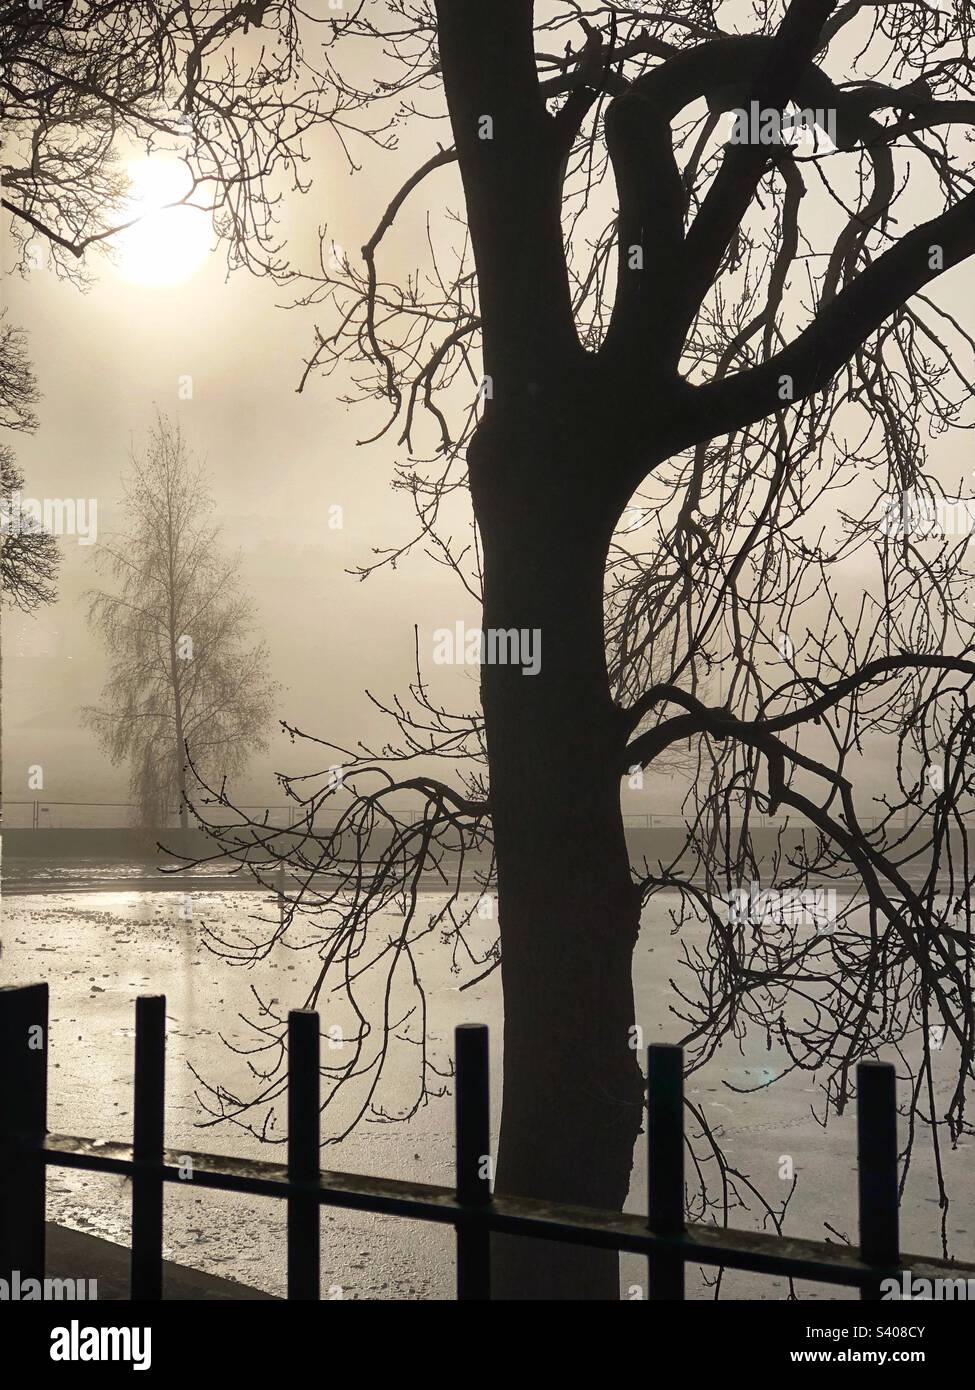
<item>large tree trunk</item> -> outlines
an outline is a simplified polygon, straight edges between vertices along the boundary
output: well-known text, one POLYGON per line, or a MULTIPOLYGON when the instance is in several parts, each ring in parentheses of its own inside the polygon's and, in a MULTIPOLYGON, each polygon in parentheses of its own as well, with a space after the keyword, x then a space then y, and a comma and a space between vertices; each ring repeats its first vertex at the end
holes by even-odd
MULTIPOLYGON (((603 626, 604 560, 614 517, 597 513, 588 480, 600 474, 599 459, 586 450, 584 423, 576 429, 561 408, 545 450, 552 467, 546 468, 529 442, 538 428, 503 430, 507 441, 484 431, 470 452, 472 490, 482 534, 485 570, 484 630, 518 628, 540 633, 541 666, 536 676, 511 665, 483 665, 482 682, 498 872, 504 1006, 504 1079, 497 1190, 507 1193, 620 1210, 627 1194, 634 1143, 642 1122, 642 1079, 630 1031, 634 1022, 632 958, 638 927, 638 897, 631 882, 619 800, 623 733, 608 687, 603 626)), ((616 1253, 499 1237, 494 1248, 494 1297, 508 1298, 607 1299, 620 1296, 616 1253)))

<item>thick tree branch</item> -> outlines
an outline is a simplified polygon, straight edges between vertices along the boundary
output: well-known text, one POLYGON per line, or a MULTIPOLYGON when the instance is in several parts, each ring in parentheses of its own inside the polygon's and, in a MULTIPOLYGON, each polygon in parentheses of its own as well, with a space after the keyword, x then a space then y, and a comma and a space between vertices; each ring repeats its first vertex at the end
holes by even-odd
POLYGON ((529 0, 507 0, 503 8, 472 0, 437 0, 438 32, 444 86, 464 186, 484 327, 484 361, 499 401, 519 396, 543 374, 543 364, 563 366, 566 356, 577 347, 560 221, 562 156, 556 121, 546 110, 538 82, 534 53, 533 7, 529 0))
MULTIPOLYGON (((700 211, 687 235, 688 290, 691 301, 698 304, 715 274, 735 229, 739 226, 768 163, 769 149, 759 144, 730 145, 700 211)), ((793 0, 775 37, 769 42, 763 66, 751 96, 764 109, 784 110, 818 48, 823 27, 838 0, 793 0)))
POLYGON ((629 708, 621 713, 624 731, 631 734, 647 714, 657 705, 676 704, 691 712, 693 727, 685 726, 682 716, 658 725, 627 746, 625 766, 630 767, 636 762, 651 760, 645 756, 648 750, 653 754, 659 737, 665 729, 669 732, 662 746, 688 734, 705 730, 726 735, 747 730, 750 735, 770 734, 819 720, 823 714, 860 688, 873 682, 912 670, 939 670, 975 677, 975 661, 946 655, 902 653, 870 661, 849 676, 826 688, 820 698, 798 709, 779 715, 747 722, 736 719, 727 707, 709 708, 695 696, 673 684, 663 683, 651 687, 629 708))
POLYGON ((862 668, 828 688, 819 699, 797 710, 763 720, 763 727, 771 731, 778 731, 819 719, 823 714, 862 686, 910 670, 941 670, 975 677, 975 662, 961 658, 932 654, 905 654, 877 659, 866 664, 862 668))
POLYGON ((669 433, 674 449, 741 429, 790 404, 826 388, 840 369, 883 323, 923 287, 975 253, 975 194, 969 194, 945 213, 902 237, 898 244, 882 255, 819 312, 813 322, 785 349, 761 365, 694 388, 681 402, 673 418, 669 433))

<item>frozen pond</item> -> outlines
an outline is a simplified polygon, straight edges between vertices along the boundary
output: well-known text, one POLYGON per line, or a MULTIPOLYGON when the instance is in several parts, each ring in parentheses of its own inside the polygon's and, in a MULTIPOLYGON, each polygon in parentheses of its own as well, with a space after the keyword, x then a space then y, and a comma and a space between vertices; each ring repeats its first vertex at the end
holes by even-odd
MULTIPOLYGON (((202 923, 228 928, 268 909, 255 893, 235 890, 194 891, 194 920, 180 919, 180 894, 135 888, 3 895, 2 983, 48 980, 51 988, 50 1127, 56 1131, 123 1140, 131 1136, 134 997, 141 993, 165 993, 168 1002, 167 1145, 284 1161, 283 1148, 264 1145, 229 1124, 200 1128, 204 1115, 191 1069, 233 1088, 242 1081, 241 1063, 220 1039, 242 1044, 253 1038, 238 1015, 256 1016, 252 984, 282 1011, 302 1005, 319 963, 313 952, 278 950, 255 970, 236 969, 201 947, 202 923)), ((795 1074, 753 1096, 737 1095, 724 1084, 749 1085, 767 1077, 774 1060, 757 1035, 742 1050, 728 1045, 688 1084, 688 1096, 703 1109, 730 1157, 777 1204, 788 1186, 778 1177, 781 1156, 791 1155, 799 1180, 786 1227, 790 1234, 825 1239, 832 1230, 856 1239, 855 1117, 852 1110, 822 1130, 811 1111, 822 1111, 820 1094, 810 1078, 795 1074)), ((346 1298, 419 1299, 450 1298, 453 1291, 453 1238, 448 1230, 322 1209, 322 1288, 346 1298)), ((195 1190, 167 1183, 165 1253, 172 1260, 284 1294, 284 1203, 195 1190)), ((433 1099, 406 1123, 362 1123, 347 1139, 323 1149, 322 1166, 448 1185, 453 1181, 452 1098, 433 1099)), ((463 993, 435 936, 420 951, 427 987, 429 1044, 439 1062, 449 1062, 454 1026, 461 1022, 485 1022, 491 1027, 495 1126, 500 1106, 501 997, 497 974, 463 993)), ((49 1176, 49 1218, 124 1244, 128 1239, 130 1190, 123 1180, 53 1168, 49 1176)), ((637 953, 636 988, 645 1042, 677 1040, 681 1026, 668 1012, 678 948, 661 898, 646 913, 637 953)), ((903 1220, 903 1248, 937 1255, 940 1212, 926 1151, 915 1156, 903 1220)), ((954 1256, 975 1259, 971 1217, 975 1186, 968 1142, 945 1159, 953 1202, 948 1222, 954 1256)), ((409 1110, 416 1093, 415 1056, 407 1046, 393 1053, 381 1096, 387 1112, 409 1110)), ((787 1293, 783 1282, 728 1274, 723 1290, 727 1296, 781 1298, 787 1293)), ((646 1176, 641 1147, 633 1178, 631 1206, 644 1211, 646 1176)), ((644 1284, 643 1261, 626 1258, 623 1267, 624 1290, 644 1284)), ((754 1227, 762 1216, 755 1205, 732 1215, 733 1225, 754 1227)), ((695 1273, 689 1270, 689 1292, 710 1296, 695 1273)), ((799 1295, 812 1298, 826 1292, 806 1285, 799 1295)))

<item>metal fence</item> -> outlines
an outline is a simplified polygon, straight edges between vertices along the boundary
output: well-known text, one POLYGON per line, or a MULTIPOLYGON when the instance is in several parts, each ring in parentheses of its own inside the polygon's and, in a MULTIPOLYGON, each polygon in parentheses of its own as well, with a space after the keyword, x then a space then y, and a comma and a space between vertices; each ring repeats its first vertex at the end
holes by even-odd
MULTIPOLYGON (((56 800, 39 798, 29 799, 5 799, 3 805, 5 826, 9 829, 124 829, 136 825, 138 808, 135 803, 125 802, 56 800)), ((252 814, 258 820, 267 815, 269 825, 287 829, 300 819, 300 807, 292 802, 279 805, 240 805, 235 810, 252 814)), ((177 828, 180 824, 178 807, 172 807, 161 828, 177 828)), ((219 808, 206 807, 208 811, 218 812, 219 808)), ((322 818, 322 826, 328 823, 322 818)))
MULTIPOLYGON (((8 829, 38 829, 53 828, 76 829, 121 829, 134 825, 138 806, 128 803, 34 799, 5 799, 3 803, 4 820, 8 829)), ((290 828, 302 822, 303 810, 299 804, 291 802, 283 804, 240 804, 234 811, 249 813, 254 820, 266 820, 271 827, 290 828)), ((689 818, 681 812, 646 812, 624 811, 621 817, 627 829, 685 829, 689 818)), ((747 821, 752 829, 809 828, 812 823, 793 810, 772 815, 753 810, 747 821)), ((910 823, 906 812, 900 811, 892 821, 883 814, 868 813, 860 816, 860 824, 867 829, 875 829, 886 821, 892 829, 902 824, 905 829, 910 823)), ((315 818, 316 826, 323 830, 333 828, 338 820, 340 811, 320 809, 315 818)), ((422 813, 415 808, 391 808, 400 820, 411 822, 422 813)), ((163 828, 176 828, 179 824, 178 808, 173 807, 163 828)), ((975 829, 975 814, 960 817, 967 828, 975 829)), ((743 817, 737 813, 726 821, 737 828, 743 824, 743 817)), ((207 806, 207 810, 219 821, 221 809, 207 806)))
MULTIPOLYGON (((93 829, 118 830, 130 828, 137 823, 139 808, 135 803, 123 802, 4 798, 2 803, 5 827, 9 829, 93 829)), ((286 829, 304 823, 304 810, 297 802, 276 805, 239 803, 231 810, 207 804, 205 808, 215 824, 240 820, 239 813, 245 813, 256 822, 266 821, 270 827, 286 829)), ((315 816, 315 826, 323 831, 335 827, 341 811, 319 809, 315 816)), ((180 825, 179 808, 172 807, 159 829, 176 829, 180 825)), ((412 808, 389 808, 402 820, 412 822, 420 813, 412 808)), ((191 815, 190 826, 197 824, 191 815)))
POLYGON ((648 1298, 658 1300, 683 1299, 685 1266, 689 1263, 858 1288, 863 1298, 878 1299, 884 1278, 975 1278, 975 1266, 899 1253, 897 1124, 894 1067, 886 1063, 863 1063, 857 1069, 859 1248, 684 1222, 683 1056, 680 1047, 653 1044, 648 1050, 648 1207, 645 1215, 602 1211, 492 1193, 487 1158, 490 1152, 488 1028, 476 1024, 456 1029, 455 1186, 451 1188, 320 1170, 320 1024, 316 1012, 292 1011, 288 1019, 288 1124, 287 1165, 166 1149, 164 1140, 165 997, 147 996, 136 999, 133 1144, 47 1133, 48 988, 40 984, 0 989, 0 1277, 45 1277, 45 1179, 48 1166, 114 1173, 132 1178, 131 1298, 150 1301, 162 1298, 163 1183, 191 1180, 197 1187, 279 1198, 287 1202, 287 1298, 320 1299, 320 1206, 330 1206, 453 1226, 456 1232, 456 1290, 460 1300, 491 1298, 491 1232, 641 1254, 648 1258, 648 1298))

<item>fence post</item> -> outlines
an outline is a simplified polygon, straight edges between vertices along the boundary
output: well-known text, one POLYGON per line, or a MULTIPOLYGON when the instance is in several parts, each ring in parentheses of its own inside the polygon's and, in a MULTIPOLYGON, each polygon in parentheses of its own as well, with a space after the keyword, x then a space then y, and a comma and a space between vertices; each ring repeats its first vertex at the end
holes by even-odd
MULTIPOLYGON (((288 1017, 288 1180, 315 1183, 320 1176, 320 1027, 318 1014, 310 1010, 292 1010, 288 1017)), ((317 1301, 320 1297, 320 1203, 317 1193, 289 1194, 287 1221, 287 1295, 289 1300, 317 1301)))
POLYGON ((0 1277, 11 1282, 16 1270, 22 1283, 27 1278, 43 1280, 45 1271, 45 1164, 31 1150, 43 1142, 47 1127, 48 984, 0 987, 0 1277))
MULTIPOLYGON (((899 1243, 896 1090, 895 1067, 889 1063, 865 1062, 857 1066, 858 1185, 860 1248, 862 1260, 871 1264, 895 1266, 899 1263, 899 1243)), ((881 1299, 879 1281, 872 1281, 861 1288, 861 1298, 872 1302, 881 1299)))
MULTIPOLYGON (((455 1031, 456 1070, 455 1119, 455 1171, 457 1201, 465 1207, 484 1207, 491 1203, 490 1167, 490 1115, 488 1029, 485 1025, 467 1024, 458 1026, 455 1031)), ((484 1223, 460 1220, 457 1225, 457 1300, 490 1300, 490 1232, 484 1223)))
MULTIPOLYGON (((656 1044, 648 1047, 648 1227, 654 1233, 660 1235, 679 1235, 684 1231, 683 1108, 683 1052, 679 1046, 656 1044)), ((649 1300, 682 1300, 684 1296, 684 1260, 678 1255, 656 1253, 648 1258, 649 1300)))
POLYGON ((162 1168, 165 1119, 165 995, 139 996, 136 1000, 133 1136, 133 1155, 137 1165, 132 1177, 132 1240, 130 1274, 130 1295, 133 1300, 161 1300, 162 1291, 163 1187, 162 1168))

